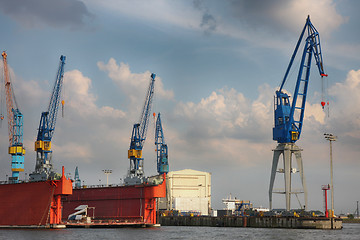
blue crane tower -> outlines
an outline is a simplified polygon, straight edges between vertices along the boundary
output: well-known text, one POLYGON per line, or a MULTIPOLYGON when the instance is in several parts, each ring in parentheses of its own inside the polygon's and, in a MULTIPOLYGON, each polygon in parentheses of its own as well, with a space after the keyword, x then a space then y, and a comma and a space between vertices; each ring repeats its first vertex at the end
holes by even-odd
POLYGON ((274 106, 275 110, 274 115, 275 125, 273 129, 273 140, 277 141, 278 145, 274 150, 269 190, 269 201, 270 209, 272 209, 272 193, 278 193, 285 194, 286 204, 286 210, 290 211, 291 194, 295 194, 297 198, 299 194, 304 194, 304 205, 301 205, 301 208, 307 209, 307 191, 304 174, 301 153, 302 150, 295 144, 300 137, 303 124, 306 99, 307 95, 312 56, 314 56, 321 78, 327 76, 324 72, 319 33, 310 21, 309 15, 299 38, 282 82, 279 89, 276 93, 274 106), (297 53, 301 44, 305 45, 302 53, 300 65, 294 92, 292 99, 292 103, 290 105, 290 95, 283 90, 284 85, 288 78, 289 73, 297 53), (277 172, 285 174, 285 191, 273 191, 275 176, 277 172), (299 172, 302 186, 302 189, 296 191, 291 189, 291 174, 299 172), (283 155, 284 168, 277 171, 278 162, 281 154, 283 155), (292 153, 296 158, 298 170, 292 167, 292 153), (306 38, 304 36, 306 32, 306 38))
MULTIPOLYGON (((29 175, 31 181, 42 181, 50 179, 56 179, 61 176, 53 171, 52 158, 51 141, 54 133, 56 122, 59 105, 60 103, 61 93, 63 82, 64 69, 66 57, 61 55, 58 69, 54 85, 49 104, 47 111, 42 112, 39 126, 37 138, 35 142, 36 162, 35 171, 29 175)), ((64 101, 61 101, 63 107, 64 105, 64 101)))
POLYGON ((156 74, 152 73, 150 79, 150 83, 146 93, 146 96, 139 122, 133 125, 132 135, 130 145, 128 152, 128 157, 130 160, 130 166, 128 174, 124 181, 125 185, 131 185, 140 184, 144 182, 145 180, 143 168, 143 163, 144 159, 142 157, 142 150, 146 139, 146 135, 147 131, 152 104, 152 100, 154 91, 154 86, 156 74))
POLYGON ((74 179, 75 181, 75 188, 81 188, 81 181, 79 175, 78 167, 76 167, 75 171, 75 175, 74 179))
MULTIPOLYGON (((2 51, 5 85, 6 104, 7 110, 8 130, 9 142, 9 147, 8 152, 11 156, 12 159, 11 164, 12 176, 8 178, 11 182, 17 183, 19 178, 19 173, 24 171, 24 161, 25 149, 23 145, 23 116, 21 112, 18 107, 10 79, 10 76, 7 63, 7 55, 5 51, 3 53, 2 51)), ((3 116, 0 117, 3 119, 3 116)))
POLYGON ((157 156, 157 171, 160 175, 165 173, 167 174, 169 170, 168 157, 168 147, 166 143, 165 144, 165 139, 162 126, 160 115, 158 112, 158 116, 156 122, 155 137, 155 141, 157 156))

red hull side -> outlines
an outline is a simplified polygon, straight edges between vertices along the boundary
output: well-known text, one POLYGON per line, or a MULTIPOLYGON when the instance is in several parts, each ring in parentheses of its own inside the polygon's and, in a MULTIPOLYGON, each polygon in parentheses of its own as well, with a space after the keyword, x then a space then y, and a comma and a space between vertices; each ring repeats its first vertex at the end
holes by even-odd
POLYGON ((72 194, 72 181, 62 176, 61 180, 53 180, 38 182, 33 182, 10 184, 0 184, 0 225, 5 226, 40 226, 58 224, 61 222, 61 196, 65 194, 72 194))
POLYGON ((166 189, 165 180, 161 184, 153 186, 147 185, 125 186, 112 187, 92 188, 73 189, 73 195, 63 198, 63 217, 64 221, 70 214, 75 213, 74 209, 80 205, 88 205, 89 209, 88 214, 89 217, 94 217, 95 220, 110 220, 132 222, 143 222, 147 224, 156 224, 156 198, 162 197, 166 197, 166 189))
POLYGON ((47 182, 33 182, 31 183, 9 184, 0 185, 0 225, 14 225, 23 226, 32 225, 45 225, 48 220, 49 208, 52 200, 55 187, 47 182))

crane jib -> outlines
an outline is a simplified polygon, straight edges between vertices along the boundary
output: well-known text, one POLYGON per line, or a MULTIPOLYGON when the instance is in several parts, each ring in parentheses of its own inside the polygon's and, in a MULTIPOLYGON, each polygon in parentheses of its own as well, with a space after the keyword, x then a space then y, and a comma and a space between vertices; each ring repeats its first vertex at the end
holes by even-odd
POLYGON ((275 126, 273 129, 273 140, 277 141, 280 143, 285 143, 296 142, 300 137, 303 124, 304 114, 308 88, 308 84, 310 79, 310 72, 312 56, 313 55, 321 77, 327 76, 324 71, 323 65, 323 61, 320 42, 320 37, 318 32, 311 22, 309 17, 308 17, 298 40, 281 84, 279 89, 276 93, 274 116, 275 126), (290 96, 283 91, 283 87, 287 80, 291 68, 292 68, 294 60, 302 43, 304 43, 304 47, 294 92, 292 99, 292 103, 290 105, 290 96), (305 32, 307 33, 307 36, 303 42, 305 32))

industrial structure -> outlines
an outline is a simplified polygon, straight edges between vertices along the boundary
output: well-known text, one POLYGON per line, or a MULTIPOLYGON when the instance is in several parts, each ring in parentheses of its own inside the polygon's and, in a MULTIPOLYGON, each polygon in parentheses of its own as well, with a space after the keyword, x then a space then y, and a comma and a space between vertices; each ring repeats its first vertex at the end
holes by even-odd
POLYGON ((155 140, 157 159, 157 172, 160 174, 168 173, 169 172, 168 153, 168 147, 166 143, 165 144, 165 139, 163 131, 162 123, 161 122, 160 113, 158 113, 158 116, 156 121, 155 134, 155 140))
MULTIPOLYGON (((278 193, 285 194, 286 204, 286 210, 290 211, 291 194, 304 194, 304 204, 301 204, 301 208, 307 209, 307 191, 304 174, 301 153, 302 150, 296 145, 296 141, 300 139, 303 123, 306 99, 307 95, 312 56, 314 56, 321 77, 327 76, 324 72, 319 33, 312 24, 309 15, 297 43, 279 90, 277 90, 274 105, 275 111, 274 115, 275 125, 273 129, 273 140, 278 141, 278 146, 274 150, 269 189, 269 201, 270 209, 272 209, 272 193, 278 193), (305 45, 303 51, 295 88, 291 105, 290 102, 290 95, 284 91, 283 87, 287 80, 288 76, 296 55, 301 44, 305 45), (273 191, 275 176, 277 172, 285 174, 285 190, 273 191), (291 175, 299 172, 302 185, 302 189, 298 190, 293 190, 291 184, 291 175), (277 170, 279 158, 282 153, 283 158, 284 168, 277 170), (292 162, 292 155, 295 154, 298 169, 294 168, 292 162)), ((321 105, 324 106, 323 99, 321 105)))
POLYGON ((7 62, 7 55, 5 51, 2 52, 4 75, 5 91, 6 99, 7 119, 8 125, 8 129, 9 145, 8 152, 11 156, 11 164, 12 176, 9 178, 10 182, 18 183, 19 177, 19 173, 24 171, 24 161, 25 149, 23 145, 23 116, 17 104, 14 92, 10 78, 10 75, 7 62))
POLYGON ((332 146, 332 142, 336 141, 337 140, 337 136, 332 135, 334 134, 328 133, 324 133, 325 139, 329 141, 330 147, 330 182, 331 200, 331 207, 330 216, 332 224, 333 224, 333 218, 335 217, 334 210, 334 193, 333 176, 333 161, 332 146))
MULTIPOLYGON (((130 160, 130 168, 127 176, 124 180, 124 185, 108 185, 108 177, 106 186, 91 186, 74 188, 73 195, 69 196, 63 198, 63 205, 64 221, 67 217, 76 219, 77 214, 85 215, 87 211, 73 212, 81 205, 86 206, 86 209, 93 209, 90 224, 92 226, 109 226, 114 223, 117 226, 152 226, 157 223, 157 199, 166 197, 166 174, 160 174, 154 177, 144 177, 142 151, 146 136, 154 90, 155 74, 151 74, 151 77, 139 123, 134 124, 128 156, 130 160)), ((113 172, 109 169, 103 171, 107 176, 113 172)), ((72 222, 72 226, 76 226, 78 222, 72 222)), ((90 219, 86 215, 85 219, 90 219)), ((78 218, 84 218, 79 216, 78 218)))
POLYGON ((147 89, 145 101, 140 118, 139 122, 134 124, 133 127, 130 145, 128 152, 128 157, 130 160, 130 166, 128 174, 124 181, 126 185, 131 185, 142 184, 145 180, 143 165, 142 151, 146 138, 147 131, 152 104, 152 100, 154 91, 154 86, 156 74, 152 73, 151 75, 150 82, 148 89, 147 89))
POLYGON ((74 181, 75 179, 75 188, 80 188, 81 186, 81 182, 78 169, 78 165, 75 170, 74 181))
MULTIPOLYGON (((9 133, 9 141, 10 143, 9 152, 12 156, 12 167, 13 175, 9 178, 10 182, 3 182, 0 185, 0 223, 1 227, 34 227, 39 228, 44 227, 48 228, 50 227, 54 228, 61 227, 62 209, 61 196, 72 194, 72 180, 65 178, 64 167, 62 169, 62 175, 56 173, 56 178, 52 177, 40 178, 42 171, 31 174, 31 182, 25 182, 18 180, 19 172, 24 170, 24 158, 25 150, 22 143, 23 137, 23 117, 17 105, 11 84, 7 63, 7 55, 4 51, 2 54, 4 62, 5 83, 9 133)), ((43 151, 38 151, 37 168, 39 165, 48 167, 51 160, 51 150, 48 156, 51 145, 50 141, 54 128, 53 119, 57 117, 47 118, 50 112, 45 112, 40 124, 39 135, 44 136, 39 143, 43 151), (40 134, 40 129, 45 131, 40 134)), ((60 75, 62 80, 63 70, 60 75)), ((54 116, 51 109, 50 115, 54 116)), ((55 91, 59 94, 59 90, 55 91)))
MULTIPOLYGON (((31 181, 40 181, 53 179, 57 179, 61 176, 53 171, 52 158, 51 141, 54 133, 56 122, 58 110, 60 102, 64 71, 65 62, 66 56, 61 55, 58 69, 54 85, 49 104, 47 111, 42 112, 39 126, 37 138, 35 142, 36 162, 35 171, 29 175, 31 181)), ((64 105, 64 101, 61 101, 63 107, 64 105)))
POLYGON ((160 210, 176 211, 182 214, 186 214, 190 213, 200 215, 209 215, 211 207, 211 174, 207 172, 204 172, 188 169, 177 171, 172 171, 168 172, 167 177, 167 196, 165 201, 158 206, 160 210))
MULTIPOLYGON (((252 208, 252 203, 248 200, 241 200, 236 198, 232 198, 231 193, 230 196, 228 198, 222 199, 222 201, 225 206, 224 210, 230 211, 231 213, 231 215, 239 216, 243 216, 245 210, 252 208)), ((219 214, 219 209, 218 212, 219 214)))
POLYGON ((82 205, 86 205, 92 209, 90 217, 93 224, 97 224, 101 222, 109 224, 115 222, 121 225, 133 224, 140 225, 152 225, 157 223, 156 207, 156 200, 161 197, 165 197, 166 193, 166 181, 164 175, 159 175, 157 176, 148 178, 146 183, 136 185, 100 187, 94 187, 90 186, 79 188, 75 188, 72 195, 63 197, 63 220, 65 221, 70 217, 74 216, 75 209, 82 205))
POLYGON ((330 185, 328 184, 326 185, 322 185, 322 189, 324 194, 324 209, 325 217, 328 218, 329 216, 328 206, 327 197, 327 191, 330 190, 330 185))

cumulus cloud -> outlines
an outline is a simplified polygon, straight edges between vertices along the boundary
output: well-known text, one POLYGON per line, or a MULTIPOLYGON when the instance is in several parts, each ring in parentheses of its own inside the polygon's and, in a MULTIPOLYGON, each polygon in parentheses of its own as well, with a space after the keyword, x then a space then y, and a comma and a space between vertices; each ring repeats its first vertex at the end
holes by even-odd
POLYGON ((109 106, 105 106, 99 107, 96 104, 96 98, 93 93, 90 92, 91 86, 91 79, 85 76, 78 70, 72 70, 64 74, 64 84, 66 88, 65 90, 67 99, 67 105, 78 113, 82 118, 90 116, 95 117, 100 117, 121 118, 125 117, 125 113, 121 110, 113 108, 109 106))
POLYGON ((89 12, 85 4, 79 0, 64 0, 60 1, 54 0, 34 0, 30 1, 24 0, 10 1, 4 0, 0 0, 0 9, 4 14, 8 15, 22 25, 27 28, 41 27, 47 25, 53 27, 67 27, 73 29, 77 29, 84 26, 86 20, 94 17, 94 15, 89 12))
POLYGON ((345 81, 337 83, 329 89, 330 103, 330 123, 332 127, 338 131, 338 134, 348 138, 348 142, 357 143, 360 139, 360 96, 359 94, 360 90, 360 70, 350 70, 345 81), (358 140, 355 142, 352 140, 358 140))
MULTIPOLYGON (((132 73, 128 64, 123 63, 117 64, 116 60, 110 57, 108 63, 98 62, 97 64, 99 69, 107 73, 110 79, 112 79, 127 96, 133 101, 138 101, 139 97, 139 94, 144 96, 149 83, 151 72, 147 71, 143 73, 132 73)), ((173 90, 165 90, 163 84, 162 79, 158 76, 156 76, 155 81, 155 88, 156 96, 160 98, 169 100, 173 99, 174 95, 173 90)), ((143 96, 140 100, 143 101, 143 96)))
MULTIPOLYGON (((75 158, 83 162, 87 163, 91 163, 90 159, 92 159, 94 155, 94 153, 91 148, 91 146, 85 145, 82 141, 81 143, 77 142, 68 142, 67 144, 61 145, 54 144, 52 145, 52 149, 57 155, 61 155, 63 160, 68 159, 73 159, 75 158)), ((65 162, 61 163, 64 164, 64 163, 65 162)))
MULTIPOLYGON (((191 102, 185 103, 179 103, 176 109, 176 113, 180 116, 186 117, 192 123, 188 123, 192 128, 188 133, 190 138, 197 138, 197 136, 206 137, 225 136, 243 139, 247 139, 251 141, 263 141, 263 135, 265 130, 271 128, 272 120, 272 115, 271 108, 273 92, 268 85, 263 85, 259 87, 259 97, 255 100, 246 99, 243 94, 238 92, 234 89, 229 89, 225 88, 212 92, 210 96, 203 99, 197 104, 191 102)), ((268 135, 269 131, 264 133, 268 135)))
POLYGON ((326 112, 327 111, 324 111, 319 103, 312 104, 308 102, 307 101, 305 108, 305 112, 304 121, 311 121, 309 120, 315 121, 321 124, 325 124, 326 112))

